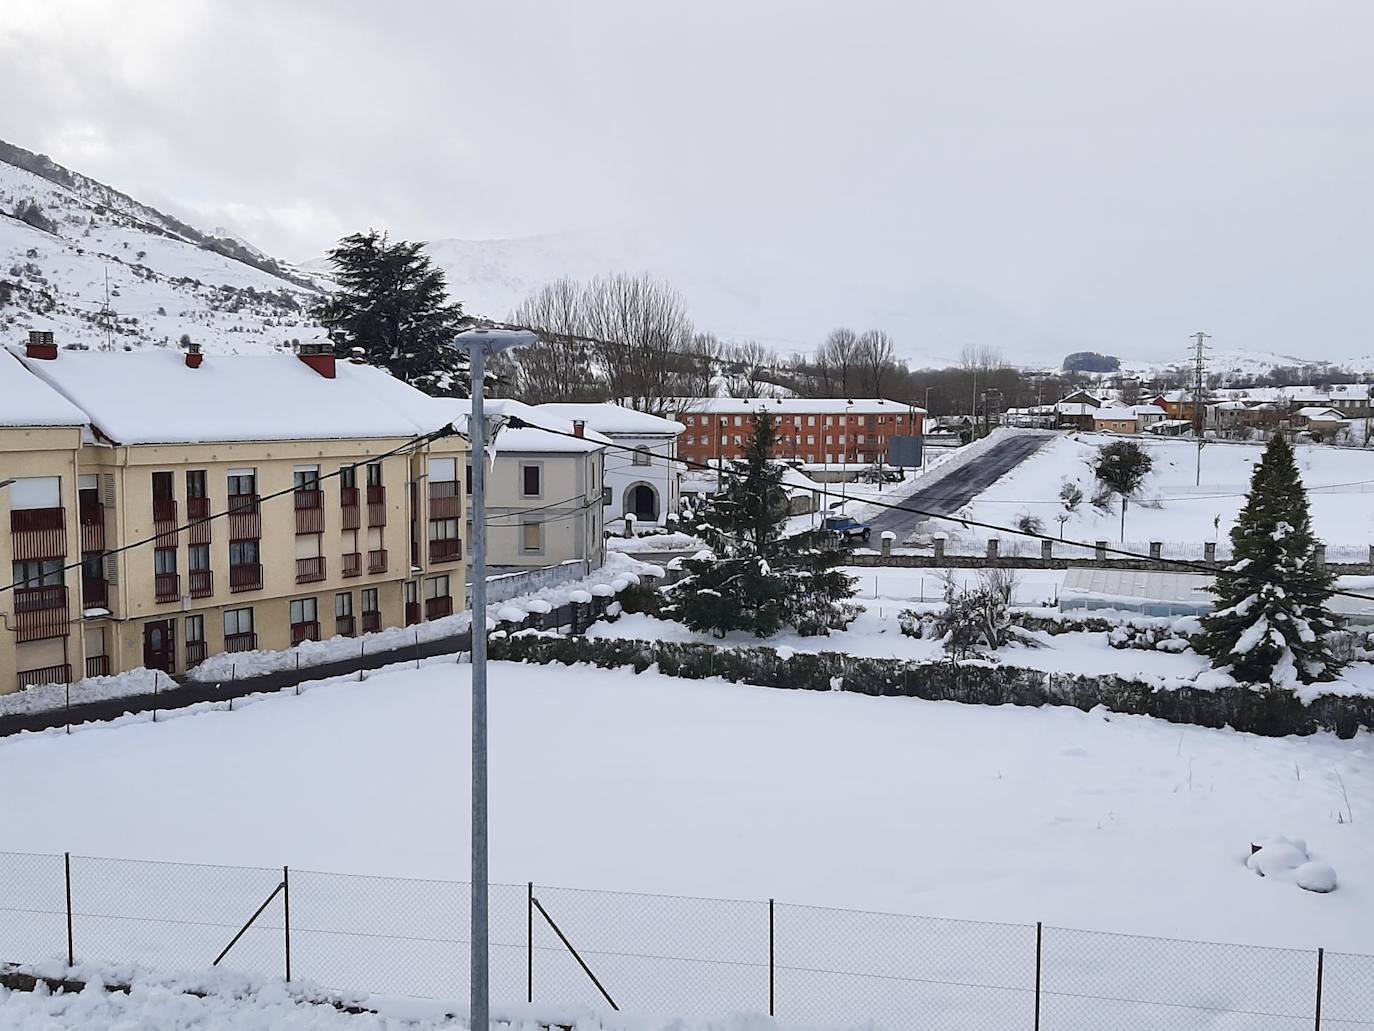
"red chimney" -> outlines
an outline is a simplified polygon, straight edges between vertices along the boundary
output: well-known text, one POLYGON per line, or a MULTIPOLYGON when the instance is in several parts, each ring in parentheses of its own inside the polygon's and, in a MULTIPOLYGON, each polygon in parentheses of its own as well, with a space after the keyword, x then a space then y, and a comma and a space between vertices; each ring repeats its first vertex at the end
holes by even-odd
POLYGON ((26 357, 41 360, 55 360, 58 356, 53 333, 49 331, 30 330, 26 350, 26 357))
POLYGON ((200 345, 196 343, 190 343, 185 356, 185 366, 191 369, 196 369, 200 367, 203 361, 204 356, 200 349, 200 345))
POLYGON ((574 420, 572 424, 574 435, 579 438, 584 437, 585 426, 585 422, 581 420, 574 420))
POLYGON ((304 343, 299 345, 297 354, 301 361, 308 365, 321 376, 327 379, 336 379, 336 362, 332 347, 330 343, 304 343))

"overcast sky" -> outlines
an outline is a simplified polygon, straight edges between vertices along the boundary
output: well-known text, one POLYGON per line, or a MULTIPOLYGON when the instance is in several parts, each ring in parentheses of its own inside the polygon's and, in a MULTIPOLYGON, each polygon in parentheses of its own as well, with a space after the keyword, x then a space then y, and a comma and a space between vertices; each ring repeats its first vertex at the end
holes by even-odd
POLYGON ((483 238, 566 232, 633 233, 723 283, 785 282, 760 296, 773 305, 804 294, 816 318, 900 326, 906 346, 944 354, 965 340, 1056 358, 1079 346, 1163 359, 1184 352, 1187 334, 1205 328, 1219 347, 1339 358, 1369 352, 1374 236, 1374 3, 1310 0, 823 2, 784 0, 453 2, 318 0, 5 0, 0 34, 0 135, 210 227, 228 225, 271 252, 296 261, 318 255, 341 234, 372 224, 409 238, 483 238))

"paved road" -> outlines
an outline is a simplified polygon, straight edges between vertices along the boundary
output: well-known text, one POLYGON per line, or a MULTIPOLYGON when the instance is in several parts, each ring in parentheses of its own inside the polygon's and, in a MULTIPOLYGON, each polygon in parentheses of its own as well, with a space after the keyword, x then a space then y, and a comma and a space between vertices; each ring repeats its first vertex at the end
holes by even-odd
MULTIPOLYGON (((1048 434, 1011 434, 985 452, 942 479, 925 487, 918 486, 912 493, 892 503, 937 514, 951 514, 964 506, 975 496, 1054 438, 1048 434)), ((888 509, 883 511, 871 522, 875 535, 888 530, 895 532, 899 544, 906 540, 928 516, 888 509)))

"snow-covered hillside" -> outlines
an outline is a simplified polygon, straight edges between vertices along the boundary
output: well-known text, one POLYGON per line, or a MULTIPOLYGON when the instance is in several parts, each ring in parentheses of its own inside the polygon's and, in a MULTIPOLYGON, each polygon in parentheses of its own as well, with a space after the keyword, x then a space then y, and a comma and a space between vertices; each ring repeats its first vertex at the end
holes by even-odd
POLYGON ((109 338, 115 347, 176 346, 184 334, 211 352, 260 352, 323 333, 305 313, 322 286, 320 278, 285 265, 232 238, 204 233, 105 185, 0 140, 0 338, 16 343, 28 328, 53 329, 59 343, 101 347, 109 338))

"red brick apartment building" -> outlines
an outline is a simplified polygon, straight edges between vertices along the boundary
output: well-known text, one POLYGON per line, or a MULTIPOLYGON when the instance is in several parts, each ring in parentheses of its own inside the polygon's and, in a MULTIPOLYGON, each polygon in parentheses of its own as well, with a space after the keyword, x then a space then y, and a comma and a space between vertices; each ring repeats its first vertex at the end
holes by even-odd
POLYGON ((766 410, 776 417, 778 425, 778 457, 793 458, 809 463, 867 463, 888 460, 891 438, 922 435, 925 410, 885 399, 833 399, 683 398, 675 403, 673 417, 687 427, 678 440, 678 454, 685 459, 701 462, 742 457, 752 431, 752 415, 766 410))

